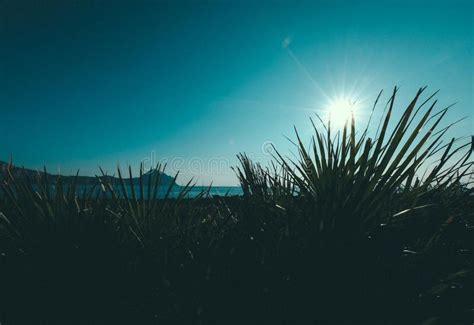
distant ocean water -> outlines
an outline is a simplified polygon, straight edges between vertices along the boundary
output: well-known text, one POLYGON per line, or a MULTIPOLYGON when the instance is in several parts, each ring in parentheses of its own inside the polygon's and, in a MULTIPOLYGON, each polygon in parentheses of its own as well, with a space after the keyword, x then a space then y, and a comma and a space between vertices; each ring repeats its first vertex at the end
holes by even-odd
MULTIPOLYGON (((214 186, 210 187, 202 186, 194 186, 187 194, 187 198, 192 198, 197 196, 203 191, 209 190, 209 195, 214 196, 239 196, 243 194, 242 190, 240 186, 214 186)), ((80 195, 85 191, 89 191, 94 190, 96 191, 100 189, 96 187, 94 189, 90 186, 78 186, 76 192, 80 195)), ((182 190, 182 187, 178 186, 174 186, 170 192, 169 197, 176 198, 182 190)), ((168 190, 168 186, 163 186, 158 189, 157 196, 162 199, 166 194, 168 190)), ((140 188, 137 184, 133 189, 137 197, 140 197, 140 188)), ((127 195, 132 196, 132 188, 126 185, 127 195)), ((144 186, 144 193, 145 199, 148 195, 148 190, 147 186, 144 186)), ((121 195, 122 195, 122 189, 116 186, 115 191, 121 195)))
MULTIPOLYGON (((240 186, 236 187, 222 186, 212 186, 209 191, 209 195, 213 195, 226 196, 224 195, 233 196, 238 196, 243 194, 242 190, 240 186)), ((192 189, 189 194, 190 197, 194 197, 198 195, 203 190, 207 191, 210 187, 205 187, 197 186, 192 189)))
MULTIPOLYGON (((209 191, 210 196, 237 196, 244 195, 240 186, 214 186, 210 187, 202 186, 194 186, 187 194, 186 198, 194 198, 204 191, 209 191)), ((99 192, 104 190, 99 186, 83 185, 78 185, 76 188, 76 193, 80 198, 85 192, 90 194, 92 190, 94 197, 99 192)), ((176 198, 182 191, 182 186, 174 186, 169 193, 169 197, 176 198)), ((168 186, 160 186, 157 192, 157 197, 162 198, 165 196, 168 190, 168 186)), ((135 185, 133 188, 136 196, 139 197, 141 192, 139 186, 135 185)), ((121 186, 116 186, 114 189, 119 196, 123 195, 121 186)), ((132 197, 132 188, 128 185, 126 185, 127 196, 132 197)), ((55 186, 53 183, 49 189, 51 196, 55 191, 55 186)), ((146 199, 148 196, 148 187, 144 185, 144 195, 146 199)), ((36 185, 33 185, 33 190, 41 192, 36 185)), ((67 186, 63 185, 63 191, 67 193, 67 186)), ((0 189, 0 198, 5 194, 0 189)), ((105 191, 107 197, 111 194, 105 191)), ((149 194, 153 196, 153 193, 149 194)))

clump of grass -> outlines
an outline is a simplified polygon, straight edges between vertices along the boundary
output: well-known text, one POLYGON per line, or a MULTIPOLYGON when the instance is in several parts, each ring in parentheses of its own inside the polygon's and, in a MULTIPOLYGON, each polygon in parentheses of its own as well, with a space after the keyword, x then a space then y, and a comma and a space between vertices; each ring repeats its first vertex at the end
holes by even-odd
POLYGON ((257 197, 262 199, 266 199, 279 197, 292 196, 296 194, 296 185, 286 168, 278 168, 280 166, 272 162, 271 168, 264 168, 258 163, 254 164, 246 154, 239 154, 238 157, 241 167, 233 168, 239 180, 245 197, 257 197))
POLYGON ((435 111, 434 95, 419 103, 424 89, 420 89, 398 120, 394 121, 396 88, 389 99, 374 136, 370 135, 370 123, 358 132, 354 118, 340 130, 333 130, 331 124, 313 120, 314 134, 307 146, 297 131, 295 144, 300 158, 290 159, 277 150, 269 169, 253 162, 244 154, 239 155, 240 166, 234 168, 243 190, 243 197, 210 197, 208 190, 193 198, 189 197, 192 181, 179 188, 177 196, 170 195, 176 188, 177 174, 161 196, 165 166, 159 165, 147 174, 141 165, 138 179, 134 179, 130 168, 126 177, 119 168, 115 180, 101 172, 94 187, 79 194, 77 178, 56 178, 53 185, 45 170, 32 179, 25 173, 14 174, 8 165, 1 186, 0 209, 0 321, 41 319, 47 321, 78 319, 116 323, 125 319, 153 322, 209 322, 213 320, 250 319, 323 321, 329 323, 352 322, 421 322, 428 319, 444 322, 470 319, 473 269, 473 236, 472 142, 454 138, 444 144, 443 139, 451 125, 441 126, 449 108, 435 111))
MULTIPOLYGON (((138 189, 140 193, 136 195, 131 170, 127 181, 118 168, 119 188, 104 174, 98 178, 95 186, 78 193, 77 175, 65 184, 60 176, 53 184, 49 179, 46 169, 33 179, 25 172, 14 174, 11 165, 6 168, 1 186, 3 194, 0 235, 5 277, 14 279, 5 283, 2 303, 14 317, 23 317, 21 310, 26 303, 40 317, 59 319, 83 312, 87 315, 93 314, 97 317, 107 317, 118 305, 132 315, 139 312, 134 306, 134 295, 149 295, 166 280, 167 266, 168 250, 176 249, 171 239, 179 234, 190 221, 180 217, 181 203, 192 187, 190 183, 180 188, 177 198, 169 198, 177 177, 168 185, 165 197, 157 198, 164 167, 159 164, 146 179, 141 166, 138 189), (155 277, 152 270, 145 269, 150 261, 164 271, 161 277, 155 277), (131 197, 126 186, 126 181, 130 184, 131 197), (149 184, 145 193, 145 180, 149 184)), ((155 299, 164 301, 168 298, 164 292, 155 299)))
MULTIPOLYGON (((245 155, 239 156, 241 167, 236 170, 245 194, 260 202, 268 202, 284 211, 277 220, 282 238, 292 238, 291 244, 301 246, 308 260, 304 267, 314 273, 302 283, 312 283, 323 293, 320 302, 337 292, 331 307, 337 306, 336 300, 342 297, 358 299, 347 292, 352 288, 358 292, 368 290, 375 299, 386 299, 383 292, 376 292, 375 288, 361 288, 352 285, 371 274, 376 281, 390 281, 384 273, 384 263, 398 269, 401 283, 396 283, 397 288, 391 288, 392 293, 402 288, 407 296, 428 289, 430 282, 445 273, 460 271, 455 268, 441 268, 434 256, 446 258, 448 254, 439 247, 450 245, 457 247, 456 256, 463 250, 454 244, 456 237, 446 236, 446 229, 454 229, 453 223, 464 223, 466 211, 454 214, 449 200, 456 200, 463 207, 474 199, 468 195, 470 183, 465 179, 472 175, 473 165, 471 157, 474 142, 454 138, 444 144, 444 135, 456 123, 440 126, 450 107, 435 110, 434 94, 420 101, 425 88, 420 89, 398 120, 393 121, 397 88, 395 88, 388 101, 374 137, 370 135, 371 119, 381 95, 377 97, 367 125, 358 132, 354 117, 344 125, 343 129, 334 131, 331 127, 331 121, 325 122, 317 115, 318 124, 311 118, 314 134, 307 146, 295 128, 298 159, 285 158, 275 147, 274 163, 282 173, 276 175, 249 160, 245 155), (408 260, 429 260, 433 267, 426 282, 414 280, 419 270, 404 271, 403 255, 408 260), (341 281, 351 280, 346 285, 325 287, 328 275, 341 281), (283 198, 272 193, 288 193, 283 198), (287 180, 282 184, 273 181, 277 179, 287 180), (379 245, 383 247, 380 252, 375 247, 379 245), (352 268, 351 273, 347 273, 348 266, 352 268)), ((282 248, 281 240, 274 244, 282 248)), ((380 287, 389 288, 379 283, 380 287)))
MULTIPOLYGON (((317 223, 320 229, 335 228, 340 224, 346 227, 356 226, 365 230, 364 226, 385 223, 394 215, 393 211, 387 210, 387 204, 396 196, 411 196, 414 205, 420 197, 440 188, 445 188, 460 181, 470 170, 472 163, 469 159, 472 150, 466 150, 460 158, 452 159, 456 153, 472 145, 468 143, 456 147, 454 137, 447 145, 441 146, 442 137, 453 124, 438 130, 439 125, 450 107, 434 112, 436 101, 428 104, 433 95, 416 107, 424 88, 420 89, 413 100, 407 107, 391 132, 389 130, 397 89, 395 88, 387 104, 388 108, 374 138, 369 137, 370 120, 365 129, 357 136, 355 118, 350 121, 350 127, 346 124, 341 133, 337 132, 333 139, 330 121, 327 126, 323 124, 323 132, 317 128, 313 120, 314 134, 311 140, 311 147, 308 151, 296 131, 300 159, 297 163, 284 158, 277 152, 279 161, 291 175, 303 195, 309 196, 318 201, 319 212, 320 217, 317 223), (424 178, 420 178, 420 169, 426 168, 426 161, 442 149, 443 153, 431 171, 424 178), (350 220, 337 220, 346 216, 350 220)), ((410 210, 422 207, 413 205, 410 210)))

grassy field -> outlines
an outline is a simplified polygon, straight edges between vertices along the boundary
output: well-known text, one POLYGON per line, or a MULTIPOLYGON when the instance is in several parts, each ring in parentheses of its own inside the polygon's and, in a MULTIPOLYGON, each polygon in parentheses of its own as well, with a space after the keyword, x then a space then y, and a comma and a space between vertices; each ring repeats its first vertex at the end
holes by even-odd
MULTIPOLYGON (((161 181, 158 176, 143 181, 143 169, 138 182, 139 193, 126 191, 134 175, 118 170, 121 184, 109 184, 105 175, 98 177, 96 190, 77 194, 74 178, 64 182, 59 177, 54 185, 42 173, 34 180, 7 172, 1 186, 0 213, 0 322, 7 324, 25 321, 129 322, 137 320, 148 323, 220 323, 251 320, 292 324, 298 321, 321 324, 357 323, 394 324, 462 324, 474 319, 474 285, 473 262, 474 236, 474 192, 471 185, 473 168, 471 156, 473 143, 471 138, 445 139, 445 134, 454 125, 444 122, 449 108, 437 110, 432 96, 425 96, 422 88, 404 109, 400 119, 393 120, 395 89, 373 134, 369 125, 359 128, 353 119, 339 132, 315 116, 313 137, 308 143, 296 133, 294 143, 299 153, 297 160, 288 158, 276 148, 272 166, 267 168, 253 162, 244 154, 239 155, 240 165, 234 168, 244 193, 242 197, 209 197, 205 191, 196 198, 185 198, 192 184, 183 185, 179 198, 157 198, 156 193, 161 181)), ((164 166, 157 166, 157 176, 164 171, 164 166)))

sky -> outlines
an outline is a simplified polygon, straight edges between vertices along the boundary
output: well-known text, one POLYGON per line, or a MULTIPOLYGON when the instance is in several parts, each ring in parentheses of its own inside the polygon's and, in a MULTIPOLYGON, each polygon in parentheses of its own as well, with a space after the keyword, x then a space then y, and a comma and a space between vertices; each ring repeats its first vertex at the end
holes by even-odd
POLYGON ((29 168, 40 168, 45 164, 52 173, 72 174, 79 168, 81 175, 96 175, 100 165, 112 174, 118 164, 124 169, 130 163, 136 171, 141 161, 147 167, 158 162, 167 162, 170 175, 181 169, 181 183, 193 177, 198 184, 237 185, 237 180, 231 168, 237 164, 236 153, 245 152, 252 158, 265 164, 269 159, 268 149, 273 143, 282 153, 291 155, 295 148, 285 136, 293 138, 295 125, 305 138, 312 134, 309 119, 315 112, 322 115, 336 98, 348 98, 358 102, 359 119, 364 122, 379 91, 384 90, 382 100, 386 101, 394 86, 401 87, 396 104, 400 111, 421 86, 428 86, 427 93, 440 89, 438 108, 457 103, 446 119, 452 121, 469 116, 455 127, 450 136, 468 136, 473 134, 474 8, 471 1, 186 1, 112 1, 96 0, 46 1, 0 0, 0 160, 9 160, 29 168))

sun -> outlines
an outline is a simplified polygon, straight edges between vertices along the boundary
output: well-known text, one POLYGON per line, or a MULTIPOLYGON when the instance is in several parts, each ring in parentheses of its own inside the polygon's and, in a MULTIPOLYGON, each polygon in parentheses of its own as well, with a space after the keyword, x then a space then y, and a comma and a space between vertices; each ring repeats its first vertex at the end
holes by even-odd
POLYGON ((336 99, 330 100, 326 108, 327 115, 330 122, 332 126, 339 127, 343 127, 346 121, 350 121, 353 114, 356 115, 357 111, 357 102, 351 98, 347 97, 337 97, 336 99))

